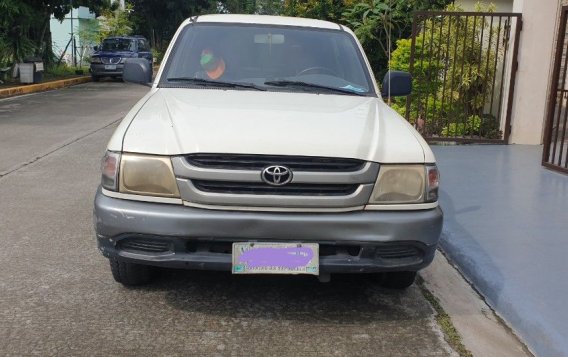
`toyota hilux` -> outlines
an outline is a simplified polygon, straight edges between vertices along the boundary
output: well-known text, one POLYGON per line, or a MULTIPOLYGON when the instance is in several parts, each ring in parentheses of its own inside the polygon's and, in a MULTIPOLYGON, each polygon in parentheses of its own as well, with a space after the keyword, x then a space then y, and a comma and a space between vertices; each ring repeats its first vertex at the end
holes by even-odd
POLYGON ((349 28, 335 23, 309 19, 250 15, 207 15, 187 19, 176 32, 153 83, 147 83, 151 69, 146 59, 126 59, 123 74, 125 81, 150 86, 149 92, 132 108, 112 135, 102 162, 102 180, 94 201, 94 221, 99 250, 109 259, 114 280, 126 285, 149 283, 157 267, 228 271, 234 274, 311 274, 326 282, 332 273, 370 273, 378 277, 385 287, 403 289, 413 284, 417 271, 432 263, 442 227, 442 212, 438 204, 439 176, 433 152, 413 126, 386 104, 383 98, 409 95, 412 86, 409 73, 388 71, 380 89, 359 41, 349 28))

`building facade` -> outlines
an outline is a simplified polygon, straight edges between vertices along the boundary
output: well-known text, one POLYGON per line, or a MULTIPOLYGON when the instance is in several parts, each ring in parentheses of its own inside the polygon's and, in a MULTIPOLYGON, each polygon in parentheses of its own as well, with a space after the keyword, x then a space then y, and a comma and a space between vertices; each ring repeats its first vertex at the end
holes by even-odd
POLYGON ((78 63, 93 44, 82 43, 79 33, 89 25, 89 22, 95 20, 95 14, 90 11, 87 7, 74 8, 62 21, 52 17, 50 21, 50 28, 52 36, 52 45, 53 51, 58 58, 62 57, 65 62, 69 64, 73 64, 73 49, 75 52, 75 58, 78 63), (74 38, 74 44, 72 40, 74 38))

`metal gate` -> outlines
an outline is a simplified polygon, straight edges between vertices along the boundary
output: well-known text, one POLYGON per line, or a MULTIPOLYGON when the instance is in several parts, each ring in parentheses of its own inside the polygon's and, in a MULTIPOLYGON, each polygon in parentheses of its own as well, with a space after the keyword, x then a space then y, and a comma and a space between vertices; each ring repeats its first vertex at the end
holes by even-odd
POLYGON ((568 5, 562 8, 561 22, 557 39, 557 46, 549 100, 548 105, 544 142, 543 157, 542 161, 543 165, 552 169, 566 173, 568 173, 568 112, 567 108, 568 104, 568 83, 567 79, 568 57, 568 38, 567 34, 568 14, 568 5))
POLYGON ((428 141, 479 142, 507 144, 509 138, 512 104, 516 73, 518 65, 517 59, 519 36, 522 26, 521 14, 514 13, 480 12, 416 12, 414 16, 410 57, 410 71, 413 76, 413 94, 406 99, 406 117, 422 134, 428 141))

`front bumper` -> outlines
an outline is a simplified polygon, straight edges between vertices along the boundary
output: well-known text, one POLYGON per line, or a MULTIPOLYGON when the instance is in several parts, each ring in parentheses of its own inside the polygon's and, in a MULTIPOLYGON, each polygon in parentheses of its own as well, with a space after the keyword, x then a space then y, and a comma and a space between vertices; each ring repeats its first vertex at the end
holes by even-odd
POLYGON ((90 71, 92 75, 99 76, 122 76, 123 72, 123 69, 124 65, 122 64, 113 64, 109 65, 101 64, 91 64, 90 67, 90 71), (104 67, 106 66, 115 66, 113 67, 104 67), (112 69, 107 69, 107 68, 111 68, 112 69))
POLYGON ((168 267, 211 270, 231 270, 231 243, 248 241, 265 242, 293 242, 320 243, 320 271, 324 273, 351 272, 378 272, 385 271, 418 270, 428 265, 433 259, 442 227, 442 212, 440 208, 416 211, 363 211, 339 213, 302 213, 223 211, 202 209, 176 205, 124 200, 105 196, 99 188, 95 200, 94 219, 99 248, 103 255, 137 263, 168 267))

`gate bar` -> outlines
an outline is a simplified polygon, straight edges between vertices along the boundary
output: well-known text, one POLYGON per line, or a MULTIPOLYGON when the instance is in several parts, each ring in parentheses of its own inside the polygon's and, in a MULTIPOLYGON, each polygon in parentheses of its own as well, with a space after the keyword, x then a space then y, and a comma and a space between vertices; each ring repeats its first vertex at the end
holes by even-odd
MULTIPOLYGON (((563 84, 562 88, 558 88, 559 84, 562 59, 564 53, 566 37, 566 33, 568 22, 568 6, 563 6, 561 16, 557 41, 557 45, 549 97, 547 108, 543 153, 542 160, 542 165, 553 170, 565 173, 568 173, 568 153, 563 167, 560 159, 558 165, 554 164, 555 154, 557 144, 558 132, 554 144, 553 159, 550 158, 550 147, 552 143, 552 133, 554 126, 554 119, 557 106, 558 108, 558 117, 561 116, 563 101, 567 91, 564 89, 567 66, 566 62, 564 65, 563 84)), ((564 131, 566 131, 566 119, 564 125, 564 131)), ((568 54, 567 52, 565 60, 568 61, 568 54)), ((560 124, 560 118, 556 121, 560 124)))

